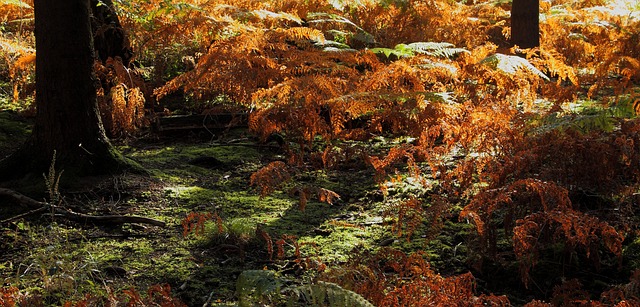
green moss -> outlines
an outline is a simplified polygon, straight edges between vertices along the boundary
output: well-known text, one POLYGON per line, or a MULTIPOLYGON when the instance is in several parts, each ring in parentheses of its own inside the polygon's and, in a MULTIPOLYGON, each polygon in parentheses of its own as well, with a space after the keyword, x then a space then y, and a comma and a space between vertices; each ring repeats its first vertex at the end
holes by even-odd
POLYGON ((140 150, 132 152, 130 156, 141 161, 146 165, 165 166, 171 166, 177 163, 183 165, 187 162, 192 159, 204 157, 213 157, 219 160, 223 163, 233 165, 243 163, 247 161, 256 160, 262 156, 254 147, 248 146, 220 146, 204 144, 170 146, 160 148, 140 150))
POLYGON ((20 145, 25 142, 31 131, 31 124, 14 113, 4 111, 6 112, 0 112, 0 159, 4 158, 7 155, 14 150, 20 145))
POLYGON ((11 112, 0 112, 0 134, 6 137, 12 137, 10 136, 18 137, 20 136, 25 137, 30 133, 31 129, 31 125, 22 118, 15 114, 11 112))
MULTIPOLYGON (((153 176, 144 181, 119 178, 113 182, 116 191, 125 193, 112 196, 106 203, 109 210, 161 219, 169 224, 165 229, 135 225, 126 225, 105 231, 134 234, 145 234, 141 237, 81 239, 72 245, 60 244, 55 253, 70 255, 63 262, 89 268, 90 273, 83 275, 79 272, 74 292, 104 293, 99 280, 113 280, 112 289, 124 289, 133 286, 142 291, 150 284, 168 282, 188 305, 202 305, 204 297, 212 293, 213 301, 226 302, 236 301, 236 279, 245 270, 261 270, 265 267, 279 271, 284 269, 294 256, 293 240, 284 246, 287 258, 269 262, 266 242, 255 234, 258 227, 267 232, 274 242, 284 235, 295 236, 302 256, 330 265, 344 263, 357 250, 374 251, 380 248, 384 239, 395 237, 391 231, 392 219, 386 216, 389 211, 389 198, 379 197, 371 169, 364 166, 360 169, 347 171, 292 169, 292 180, 288 185, 268 196, 262 197, 249 186, 249 176, 274 158, 272 152, 261 152, 251 146, 218 146, 207 144, 181 144, 173 146, 159 146, 147 143, 146 147, 120 147, 126 156, 135 160, 150 171, 153 176), (223 220, 223 231, 219 232, 216 221, 206 221, 205 234, 201 236, 191 235, 183 239, 181 221, 191 212, 216 212, 223 220), (322 203, 312 196, 308 201, 304 211, 300 211, 297 197, 288 193, 289 189, 298 185, 328 189, 340 193, 341 199, 332 204, 322 203), (113 275, 113 268, 120 268, 127 273, 123 276, 113 275)), ((455 234, 470 230, 453 222, 442 236, 430 241, 421 237, 425 229, 419 229, 410 242, 402 238, 394 241, 391 246, 408 251, 425 250, 439 264, 462 266, 467 248, 455 234)), ((34 275, 20 282, 44 289, 40 283, 43 275, 34 275)), ((424 192, 398 188, 393 197, 400 199, 407 194, 424 194, 424 192)), ((5 271, 16 271, 5 264, 5 271)), ((104 202, 94 205, 103 209, 104 202)), ((47 253, 39 249, 33 253, 47 253)))
POLYGON ((225 196, 222 192, 197 186, 184 186, 176 185, 174 186, 168 186, 164 188, 164 196, 171 199, 175 199, 179 201, 186 202, 185 204, 189 207, 196 205, 210 204, 215 199, 225 196))
POLYGON ((351 254, 356 250, 364 250, 372 248, 371 243, 356 233, 351 231, 336 231, 327 236, 304 237, 300 238, 300 242, 303 246, 302 251, 305 256, 319 256, 322 261, 328 263, 342 263, 346 262, 351 254))

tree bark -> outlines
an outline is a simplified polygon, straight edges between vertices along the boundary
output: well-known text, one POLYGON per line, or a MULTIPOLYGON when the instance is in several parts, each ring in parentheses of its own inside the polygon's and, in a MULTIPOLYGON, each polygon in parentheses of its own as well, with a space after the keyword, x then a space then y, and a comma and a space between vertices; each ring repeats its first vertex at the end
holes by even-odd
POLYGON ((91 25, 93 34, 94 46, 98 57, 104 65, 108 58, 120 57, 124 66, 128 66, 133 56, 133 51, 125 31, 122 27, 117 16, 112 0, 90 0, 91 10, 91 25))
POLYGON ((93 72, 94 52, 90 18, 90 7, 89 0, 66 0, 62 1, 44 0, 34 0, 36 47, 36 102, 37 110, 35 122, 31 137, 15 154, 0 162, 0 179, 16 178, 30 172, 41 174, 47 171, 55 150, 59 164, 58 169, 65 169, 65 175, 95 175, 116 173, 132 166, 111 145, 105 134, 98 111, 95 82, 97 81, 93 72))
POLYGON ((540 43, 539 24, 539 0, 513 0, 511 12, 511 41, 513 45, 522 48, 531 48, 538 47, 540 43))

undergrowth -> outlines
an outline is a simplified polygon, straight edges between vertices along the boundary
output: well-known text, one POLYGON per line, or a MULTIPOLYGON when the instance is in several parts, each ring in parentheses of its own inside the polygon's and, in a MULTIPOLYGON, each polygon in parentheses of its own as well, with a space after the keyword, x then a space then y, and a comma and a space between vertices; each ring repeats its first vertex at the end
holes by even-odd
MULTIPOLYGON (((638 6, 630 2, 556 0, 541 3, 541 47, 525 50, 509 47, 509 4, 498 1, 233 1, 116 1, 116 9, 138 55, 131 67, 114 58, 96 64, 101 115, 111 137, 131 137, 146 126, 150 117, 171 114, 163 105, 173 96, 200 102, 208 115, 224 112, 214 106, 225 101, 249 114, 250 145, 277 143, 277 152, 240 170, 245 160, 227 167, 192 165, 188 173, 176 169, 159 175, 173 184, 198 184, 222 188, 221 194, 208 193, 200 208, 181 208, 184 239, 213 233, 214 254, 231 262, 263 257, 300 279, 291 290, 323 279, 381 306, 512 304, 511 300, 530 301, 529 306, 582 304, 627 306, 637 304, 637 273, 633 273, 624 250, 638 234, 635 218, 640 170, 639 97, 640 59, 638 6), (467 274, 439 274, 418 249, 438 240, 452 223, 468 223, 474 230, 456 241, 468 249, 467 274), (475 275, 487 278, 492 270, 519 277, 521 284, 507 291, 526 294, 477 292, 475 275), (349 229, 357 253, 337 244, 331 246, 350 257, 331 258, 319 243, 338 229, 349 229), (354 174, 364 170, 374 190, 354 192, 344 180, 325 181, 320 174, 354 174), (239 220, 235 213, 261 207, 260 220, 239 220), (226 209, 209 204, 220 198, 245 208, 226 209), (227 189, 242 185, 252 196, 229 196, 227 189), (408 253, 382 247, 389 244, 398 247, 424 243, 408 253), (587 283, 593 275, 607 279, 606 287, 587 283), (384 234, 392 240, 375 246, 369 241, 385 239, 384 234), (296 226, 276 225, 289 217, 296 226), (384 235, 359 233, 370 227, 384 235), (218 182, 205 184, 207 174, 218 182), (252 256, 246 253, 253 248, 260 250, 252 256)), ((33 65, 32 3, 28 1, 1 2, 0 69, 0 101, 14 109, 32 95, 33 65)), ((3 289, 3 300, 14 305, 25 292, 11 287, 3 289)), ((171 300, 167 287, 152 287, 147 299, 171 300)), ((178 163, 158 154, 148 165, 178 163)), ((130 301, 145 302, 135 291, 123 292, 130 301)), ((258 298, 283 304, 277 297, 258 298)), ((165 195, 180 202, 180 196, 165 195)))

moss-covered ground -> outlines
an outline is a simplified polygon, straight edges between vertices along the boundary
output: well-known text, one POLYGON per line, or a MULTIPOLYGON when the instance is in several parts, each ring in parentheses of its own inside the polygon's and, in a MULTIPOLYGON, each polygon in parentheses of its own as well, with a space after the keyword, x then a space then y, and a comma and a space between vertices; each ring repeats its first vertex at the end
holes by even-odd
MULTIPOLYGON (((373 170, 362 164, 360 169, 299 171, 290 184, 300 183, 329 189, 341 195, 341 199, 331 204, 310 200, 302 212, 296 197, 283 188, 263 198, 250 184, 251 174, 270 162, 285 158, 277 148, 257 144, 244 130, 238 129, 213 143, 196 137, 146 138, 119 145, 120 151, 146 168, 152 176, 128 175, 97 179, 81 189, 59 191, 64 197, 63 205, 78 211, 96 214, 114 214, 137 215, 158 219, 167 222, 166 228, 133 224, 118 226, 81 225, 47 215, 29 217, 2 225, 1 239, 0 273, 6 286, 11 285, 33 295, 42 296, 47 304, 55 305, 81 299, 87 294, 99 296, 133 287, 143 292, 149 285, 167 283, 172 286, 175 295, 190 306, 201 306, 207 301, 212 304, 233 304, 238 301, 236 286, 238 277, 243 271, 268 269, 288 277, 294 283, 301 283, 313 277, 314 270, 303 270, 295 265, 296 260, 304 258, 329 267, 346 262, 354 251, 375 250, 383 245, 403 245, 406 241, 394 237, 390 230, 392 219, 385 215, 382 198, 377 191, 373 170), (222 233, 213 219, 207 220, 202 231, 185 235, 182 223, 191 212, 216 214, 222 223, 222 233), (280 246, 286 254, 278 255, 278 239, 289 236, 286 244, 280 246), (300 245, 300 255, 295 256, 295 244, 300 245), (227 139, 244 140, 239 143, 226 143, 227 139)), ((2 112, 0 116, 0 153, 7 155, 27 138, 30 124, 14 114, 2 112)), ((442 261, 442 253, 459 247, 459 243, 443 239, 438 241, 439 249, 432 251, 434 261, 442 261)), ((419 239, 405 245, 407 249, 424 248, 419 239)), ((2 210, 6 216, 11 216, 11 210, 2 210)))
MULTIPOLYGON (((146 138, 119 145, 120 151, 146 168, 152 176, 127 174, 106 178, 97 178, 81 189, 59 191, 64 197, 63 205, 76 211, 104 214, 138 215, 165 221, 166 227, 129 224, 114 226, 81 225, 47 215, 31 216, 2 225, 0 249, 4 251, 0 256, 0 275, 4 284, 43 298, 46 304, 56 305, 81 299, 87 294, 98 296, 133 288, 143 291, 150 285, 168 283, 176 296, 190 306, 201 306, 206 302, 214 304, 233 304, 238 301, 236 287, 237 278, 243 271, 268 269, 289 276, 294 283, 302 283, 312 277, 313 271, 296 268, 294 261, 304 258, 329 266, 346 262, 353 250, 374 250, 386 239, 392 238, 389 229, 391 221, 384 214, 380 197, 369 192, 376 189, 372 170, 365 167, 356 171, 300 171, 292 180, 334 191, 343 197, 332 204, 310 200, 303 211, 299 209, 298 199, 283 188, 263 198, 250 184, 251 174, 270 162, 285 158, 276 148, 257 144, 242 128, 214 142, 195 137, 146 138), (222 223, 223 232, 211 218, 204 225, 204 231, 184 235, 183 221, 191 212, 216 214, 222 223), (278 255, 278 239, 289 236, 286 244, 280 245, 286 254, 278 255), (226 139, 243 139, 241 143, 226 143, 226 139), (295 244, 300 245, 300 255, 295 256, 295 244)), ((30 125, 16 115, 4 112, 0 116, 0 153, 8 154, 27 138, 30 125)), ((13 215, 11 210, 3 210, 3 217, 13 215)))
MULTIPOLYGON (((241 292, 239 278, 245 272, 274 272, 286 286, 306 284, 321 270, 330 270, 349 261, 355 253, 373 252, 390 246, 408 253, 424 250, 434 270, 446 276, 472 271, 484 260, 473 253, 475 230, 470 224, 458 221, 456 211, 445 221, 441 232, 431 233, 428 223, 419 224, 410 241, 394 232, 394 215, 388 213, 400 196, 425 193, 413 186, 392 186, 385 197, 379 192, 372 168, 363 163, 347 169, 312 170, 302 168, 296 171, 289 185, 302 184, 331 190, 340 195, 340 199, 330 204, 310 199, 302 212, 297 195, 288 192, 287 185, 264 197, 250 183, 251 174, 271 162, 284 159, 284 155, 275 147, 257 144, 244 129, 229 131, 216 141, 191 135, 186 137, 165 137, 151 136, 117 145, 120 151, 146 168, 151 176, 127 174, 93 180, 81 189, 59 191, 65 199, 61 204, 76 211, 97 214, 138 215, 165 221, 166 227, 135 224, 95 226, 75 223, 50 215, 33 215, 0 225, 0 275, 5 286, 15 286, 24 293, 41 298, 48 305, 61 305, 67 301, 77 301, 89 295, 103 297, 133 288, 143 293, 152 284, 170 284, 173 295, 190 306, 230 306, 238 304, 241 292), (183 222, 192 212, 208 218, 201 228, 186 234, 183 222)), ((519 282, 515 261, 512 272, 502 268, 478 274, 478 290, 510 295, 512 302, 527 302, 530 297, 517 295, 518 288, 504 285, 519 282)), ((28 136, 29 123, 12 114, 0 112, 0 153, 8 153, 28 136)), ((626 246, 627 266, 638 267, 639 243, 633 242, 626 246)), ((274 304, 283 300, 279 292, 249 303, 274 304)), ((11 215, 11 204, 0 198, 1 219, 11 215)))

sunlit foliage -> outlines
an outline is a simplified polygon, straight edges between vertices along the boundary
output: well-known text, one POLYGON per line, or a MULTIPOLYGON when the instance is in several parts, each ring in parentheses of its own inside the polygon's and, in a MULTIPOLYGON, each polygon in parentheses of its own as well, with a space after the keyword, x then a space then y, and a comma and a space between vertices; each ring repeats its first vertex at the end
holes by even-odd
MULTIPOLYGON (((509 4, 501 1, 330 1, 116 0, 118 12, 137 54, 134 67, 125 67, 117 61, 95 67, 104 83, 99 94, 104 121, 113 136, 127 135, 144 124, 145 107, 177 94, 196 101, 210 101, 222 96, 250 111, 249 127, 263 142, 278 134, 288 155, 286 161, 274 161, 253 174, 250 182, 262 197, 282 187, 296 167, 312 164, 320 156, 319 167, 335 167, 355 156, 372 168, 383 194, 390 181, 414 180, 425 192, 394 201, 395 234, 411 239, 426 219, 438 225, 453 213, 476 227, 479 253, 486 257, 498 258, 498 240, 506 239, 512 250, 499 250, 518 259, 522 282, 528 286, 532 272, 545 251, 559 243, 567 254, 575 254, 598 268, 604 258, 621 259, 624 236, 638 229, 622 220, 601 214, 608 209, 631 214, 640 173, 640 123, 637 118, 640 74, 640 20, 637 7, 629 3, 622 14, 606 1, 541 0, 541 47, 528 50, 509 48, 509 4), (347 141, 372 139, 379 137, 403 137, 410 141, 373 152, 347 150, 347 141), (580 195, 596 195, 615 200, 594 207, 580 195), (595 101, 595 106, 575 108, 576 102, 595 101), (437 181, 437 190, 427 179, 437 181)), ((500 296, 474 296, 472 275, 443 277, 433 272, 421 255, 388 254, 355 260, 327 278, 355 291, 377 304, 397 306, 459 303, 507 305, 509 300, 500 296), (389 269, 396 275, 386 280, 389 269)), ((11 101, 16 104, 27 87, 34 56, 30 2, 4 1, 0 3, 3 31, 0 37, 0 78, 11 83, 11 101)), ((339 196, 314 187, 313 192, 297 187, 301 210, 312 193, 329 204, 339 196)), ((623 287, 603 293, 602 302, 620 303, 635 294, 623 287)), ((566 282, 553 292, 558 301, 567 288, 580 299, 579 283, 566 282)), ((629 285, 637 285, 637 273, 629 285)))

